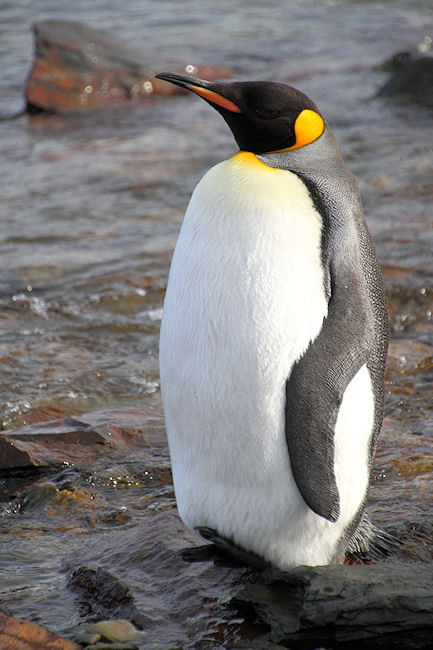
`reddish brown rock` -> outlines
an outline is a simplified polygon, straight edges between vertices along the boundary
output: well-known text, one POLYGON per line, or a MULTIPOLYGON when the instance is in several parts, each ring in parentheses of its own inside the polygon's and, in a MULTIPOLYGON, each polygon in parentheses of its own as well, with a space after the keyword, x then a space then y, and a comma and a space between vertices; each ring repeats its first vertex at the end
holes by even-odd
POLYGON ((6 650, 80 650, 82 646, 59 636, 33 623, 6 616, 0 613, 0 649, 6 650))
MULTIPOLYGON (((93 29, 74 21, 45 20, 34 24, 35 42, 35 61, 27 82, 26 95, 27 108, 29 112, 78 113, 98 111, 131 99, 146 100, 156 94, 166 95, 183 91, 179 88, 153 78, 156 67, 144 62, 137 51, 116 41, 110 33, 93 29)), ((212 79, 230 76, 230 71, 220 66, 180 65, 174 66, 163 66, 170 71, 183 72, 212 79)))
POLYGON ((129 449, 156 447, 162 447, 166 445, 163 415, 160 409, 149 407, 147 409, 125 408, 100 411, 73 418, 71 417, 44 423, 35 423, 16 430, 8 431, 0 434, 0 470, 22 467, 32 467, 58 465, 65 463, 87 464, 105 452, 115 457, 117 452, 124 455, 129 449))

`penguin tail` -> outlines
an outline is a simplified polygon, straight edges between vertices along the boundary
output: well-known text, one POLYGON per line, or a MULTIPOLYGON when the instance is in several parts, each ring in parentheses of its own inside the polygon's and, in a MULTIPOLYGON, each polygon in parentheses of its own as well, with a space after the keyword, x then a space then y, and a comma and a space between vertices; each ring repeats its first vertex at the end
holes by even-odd
POLYGON ((402 546, 402 542, 389 533, 378 528, 372 524, 368 516, 364 513, 356 530, 350 540, 346 550, 346 556, 353 556, 364 562, 374 561, 388 556, 398 551, 402 546))

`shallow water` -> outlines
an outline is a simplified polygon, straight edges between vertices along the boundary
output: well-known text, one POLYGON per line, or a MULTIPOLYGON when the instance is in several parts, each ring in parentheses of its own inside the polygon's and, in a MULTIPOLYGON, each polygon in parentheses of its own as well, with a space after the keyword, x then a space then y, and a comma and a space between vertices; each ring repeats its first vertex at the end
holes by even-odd
MULTIPOLYGON (((119 406, 160 407, 157 350, 161 306, 173 247, 189 195, 202 173, 236 149, 225 124, 204 102, 183 95, 80 120, 56 117, 24 117, 0 123, 0 416, 3 430, 32 422, 119 406)), ((431 1, 129 2, 120 10, 117 2, 68 3, 41 0, 36 11, 30 1, 3 2, 0 6, 0 112, 12 112, 22 105, 22 92, 32 57, 31 22, 46 18, 78 19, 91 26, 109 28, 119 40, 136 43, 145 60, 159 69, 176 59, 186 63, 215 63, 231 67, 235 78, 288 81, 311 95, 329 118, 348 165, 357 178, 380 261, 383 264, 391 314, 392 337, 387 377, 385 424, 380 438, 368 508, 375 522, 406 541, 400 556, 407 561, 432 561, 433 376, 432 267, 432 115, 426 108, 392 103, 373 97, 388 75, 374 67, 393 53, 415 45, 433 27, 431 1)), ((173 552, 195 541, 177 520, 163 433, 154 440, 157 452, 135 458, 131 451, 121 464, 103 456, 95 467, 70 468, 68 489, 54 476, 33 477, 39 495, 43 484, 60 485, 60 493, 73 487, 70 499, 48 487, 41 497, 29 498, 26 481, 10 484, 3 478, 2 489, 6 499, 0 504, 0 529, 5 542, 0 550, 1 602, 8 602, 12 613, 73 636, 75 629, 100 614, 66 588, 66 569, 79 563, 105 566, 134 589, 140 608, 153 622, 148 647, 192 646, 195 642, 224 645, 250 633, 219 603, 239 574, 210 565, 185 565, 173 552)))

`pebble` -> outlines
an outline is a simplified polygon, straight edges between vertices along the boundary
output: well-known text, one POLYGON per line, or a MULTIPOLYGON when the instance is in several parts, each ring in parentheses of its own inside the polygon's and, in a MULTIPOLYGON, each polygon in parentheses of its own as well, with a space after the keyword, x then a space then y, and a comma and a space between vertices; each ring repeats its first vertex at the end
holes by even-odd
POLYGON ((87 646, 87 650, 93 650, 107 648, 114 650, 136 650, 138 647, 137 642, 143 640, 144 634, 138 630, 130 621, 123 619, 113 619, 100 621, 86 630, 79 638, 80 642, 87 646))

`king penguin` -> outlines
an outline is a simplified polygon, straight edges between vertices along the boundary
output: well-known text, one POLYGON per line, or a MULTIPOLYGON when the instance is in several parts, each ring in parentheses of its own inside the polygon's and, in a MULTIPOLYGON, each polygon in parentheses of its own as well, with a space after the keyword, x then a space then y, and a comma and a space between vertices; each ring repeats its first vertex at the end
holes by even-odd
POLYGON ((173 256, 163 310, 160 339, 160 372, 162 397, 179 515, 188 527, 283 570, 293 566, 341 563, 348 552, 366 548, 375 532, 364 511, 377 435, 382 421, 385 364, 388 341, 388 319, 383 284, 356 183, 344 163, 336 141, 322 113, 308 96, 288 85, 271 82, 214 82, 172 73, 160 73, 157 77, 196 93, 221 114, 233 134, 240 151, 207 171, 191 196, 173 256))

